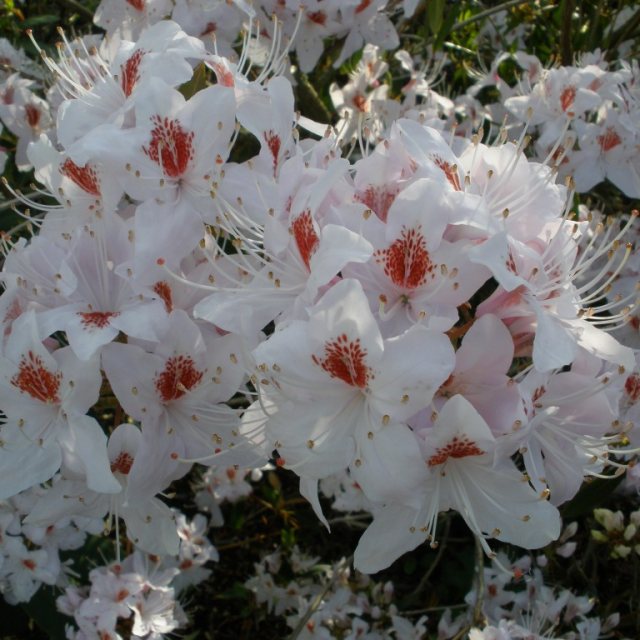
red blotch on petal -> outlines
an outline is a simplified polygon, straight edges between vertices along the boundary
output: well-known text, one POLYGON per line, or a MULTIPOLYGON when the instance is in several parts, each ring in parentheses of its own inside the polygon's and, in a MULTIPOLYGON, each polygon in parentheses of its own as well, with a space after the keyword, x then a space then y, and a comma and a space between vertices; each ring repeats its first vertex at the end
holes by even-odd
POLYGON ((375 256, 376 262, 383 265, 384 272, 396 286, 403 288, 414 289, 425 284, 428 276, 434 272, 435 266, 430 259, 426 246, 426 242, 420 227, 410 229, 402 228, 401 237, 395 240, 387 249, 376 251, 375 256))
POLYGON ((188 391, 199 384, 203 376, 203 372, 196 369, 195 364, 192 358, 184 355, 170 357, 166 362, 165 369, 155 378, 155 388, 164 403, 179 399, 188 391))
POLYGON ((562 111, 566 112, 571 106, 574 102, 576 95, 576 88, 570 85, 563 90, 560 97, 560 102, 562 111))
POLYGON ((625 382, 625 392, 633 403, 637 402, 640 398, 640 374, 631 374, 625 382))
POLYGON ((153 286, 153 290, 164 303, 167 313, 171 313, 173 309, 172 292, 170 285, 167 281, 157 281, 153 286))
POLYGON ((317 249, 319 242, 319 238, 314 228, 312 218, 309 210, 306 210, 298 216, 292 221, 290 229, 293 235, 301 257, 307 269, 310 269, 310 259, 317 249))
POLYGON ((86 329, 97 328, 101 329, 109 326, 111 318, 117 317, 120 312, 78 312, 77 315, 81 317, 82 324, 86 329))
POLYGON ((316 11, 314 12, 309 12, 305 15, 309 20, 317 24, 322 26, 326 24, 327 17, 324 11, 316 11))
POLYGON ((279 136, 271 130, 264 133, 264 137, 270 152, 273 158, 273 166, 274 176, 276 172, 278 164, 280 151, 281 147, 281 140, 279 136))
POLYGON ((606 129, 604 134, 597 136, 597 141, 601 148, 603 152, 607 152, 614 148, 622 143, 622 141, 620 137, 615 130, 611 127, 606 129))
POLYGON ((313 362, 324 370, 333 378, 339 378, 349 385, 365 389, 369 378, 370 372, 365 362, 367 351, 361 347, 360 339, 350 340, 346 334, 342 334, 336 339, 326 343, 324 347, 324 357, 312 356, 313 362))
POLYGON ((60 170, 61 174, 73 181, 79 187, 88 194, 98 197, 101 195, 99 181, 95 169, 87 164, 81 167, 77 165, 68 157, 60 166, 60 170))
POLYGON ((136 50, 133 54, 120 68, 121 76, 120 78, 121 86, 125 96, 129 97, 131 94, 139 78, 139 67, 142 59, 145 54, 144 50, 136 50))
POLYGON ((444 464, 450 458, 458 459, 471 456, 483 455, 485 452, 482 450, 466 436, 455 436, 450 442, 443 447, 437 449, 436 453, 429 458, 427 462, 430 467, 444 464))
POLYGON ((445 161, 441 158, 436 156, 434 159, 434 163, 444 172, 445 176, 449 182, 456 191, 462 191, 462 188, 457 170, 455 166, 445 161))
POLYGON ((39 109, 34 105, 28 103, 25 107, 25 113, 27 122, 31 128, 35 129, 38 125, 40 121, 41 113, 39 109))
POLYGON ((381 186, 368 185, 365 190, 355 194, 355 199, 363 204, 373 211, 380 220, 386 223, 389 210, 395 199, 398 193, 397 187, 385 185, 381 186))
POLYGON ((148 148, 142 147, 148 157, 158 164, 163 170, 164 174, 172 178, 180 178, 187 170, 188 166, 194 155, 193 143, 194 133, 184 129, 179 121, 154 115, 151 119, 154 124, 151 134, 151 140, 148 148))
POLYGON ((61 372, 51 372, 45 367, 41 357, 29 351, 27 355, 22 357, 19 367, 18 373, 13 376, 11 380, 11 384, 30 396, 35 399, 48 404, 60 404, 60 399, 58 395, 62 374, 61 372))
POLYGON ((127 5, 128 4, 138 11, 142 12, 145 8, 145 0, 126 0, 127 5))
POLYGON ((112 473, 120 472, 124 475, 128 475, 134 461, 133 457, 128 453, 123 451, 119 454, 114 462, 110 466, 112 473))

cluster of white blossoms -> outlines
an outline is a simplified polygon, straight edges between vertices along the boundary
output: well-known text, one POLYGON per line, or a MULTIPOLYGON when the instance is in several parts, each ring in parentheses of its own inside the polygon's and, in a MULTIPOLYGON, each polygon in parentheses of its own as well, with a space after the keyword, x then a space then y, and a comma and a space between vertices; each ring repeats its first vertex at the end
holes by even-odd
MULTIPOLYGON (((401 104, 373 94, 385 69, 375 47, 367 47, 352 87, 333 92, 354 113, 335 128, 298 115, 291 82, 283 74, 291 45, 303 70, 313 68, 328 34, 347 36, 338 62, 371 39, 381 48, 395 47, 395 31, 380 1, 308 3, 304 13, 293 3, 122 1, 103 1, 95 19, 111 35, 62 42, 57 59, 40 52, 51 74, 46 101, 17 73, 1 79, 0 118, 19 138, 15 161, 33 169, 38 184, 30 194, 15 191, 34 236, 3 239, 0 308, 0 501, 33 491, 24 526, 47 527, 58 522, 107 521, 140 552, 177 560, 181 573, 216 556, 208 546, 181 557, 184 540, 164 493, 198 463, 218 468, 205 476, 199 501, 215 513, 215 503, 248 493, 244 470, 260 469, 271 460, 299 476, 301 492, 325 525, 318 487, 363 505, 374 515, 355 551, 355 568, 373 574, 424 542, 438 546, 438 514, 455 509, 493 558, 492 539, 538 549, 561 536, 559 505, 575 496, 585 477, 621 472, 638 436, 631 425, 638 408, 638 361, 637 212, 608 221, 572 208, 577 176, 606 176, 629 195, 637 194, 637 158, 626 149, 638 135, 637 68, 610 73, 596 64, 535 72, 528 95, 506 99, 506 108, 525 115, 529 126, 512 142, 505 129, 488 145, 480 133, 460 137, 452 102, 430 91, 426 70, 405 51, 396 57, 411 77, 401 104), (580 137, 573 179, 558 183, 558 152, 572 126, 580 137), (527 158, 528 129, 546 121, 539 142, 554 147, 544 163, 527 158), (259 152, 248 160, 234 155, 236 141, 249 141, 259 152), (230 46, 244 24, 244 47, 238 57, 230 46), (588 168, 594 139, 602 175, 588 168), (192 28, 210 19, 214 40, 192 28), (104 426, 98 418, 115 405, 114 425, 104 426), (578 116, 597 111, 597 120, 580 127, 578 116), (258 23, 261 11, 277 18, 258 23)), ((105 620, 104 631, 116 638, 116 619, 134 615, 138 635, 169 632, 180 618, 171 593, 174 577, 145 566, 137 550, 127 562, 96 570, 89 592, 69 592, 66 606, 81 628, 105 620), (93 588, 117 595, 102 600, 93 588), (159 620, 142 613, 161 608, 159 620)), ((26 578, 52 584, 57 574, 34 573, 43 565, 9 528, 14 547, 0 577, 30 591, 26 578)), ((409 15, 417 3, 404 1, 409 15)))
POLYGON ((285 615, 288 627, 298 633, 296 637, 302 640, 342 638, 358 638, 364 640, 417 640, 425 637, 427 616, 422 615, 415 622, 399 614, 394 598, 394 588, 391 582, 375 582, 367 576, 350 570, 346 558, 330 564, 322 564, 319 558, 309 556, 296 547, 287 553, 280 549, 264 557, 255 567, 256 574, 245 582, 245 587, 254 593, 257 603, 266 607, 270 614, 285 615))
MULTIPOLYGON (((538 565, 530 556, 524 556, 515 561, 509 561, 506 557, 502 558, 512 571, 514 577, 505 574, 501 567, 495 565, 484 569, 482 604, 482 612, 485 618, 485 625, 482 629, 475 627, 469 632, 469 640, 539 640, 545 639, 580 640, 593 640, 614 637, 613 629, 619 624, 620 616, 615 612, 603 620, 597 616, 589 615, 595 604, 595 598, 579 595, 567 589, 555 588, 545 584, 541 568, 545 565, 545 556, 538 565)), ((471 617, 468 611, 445 628, 455 631, 462 619, 471 617)), ((468 594, 466 600, 470 607, 476 602, 478 594, 475 590, 468 594)), ((452 635, 442 635, 444 639, 452 635)), ((445 627, 442 619, 441 628, 445 627)))
POLYGON ((68 586, 57 600, 57 607, 61 613, 73 617, 77 629, 67 625, 66 636, 69 640, 114 640, 122 638, 120 634, 123 628, 128 626, 130 631, 126 638, 145 638, 149 640, 159 638, 185 625, 187 619, 177 599, 186 587, 195 585, 208 578, 211 572, 203 566, 211 560, 218 560, 217 552, 205 535, 208 526, 205 518, 199 514, 189 523, 183 516, 178 516, 177 531, 180 541, 179 553, 176 558, 164 558, 135 551, 124 559, 91 570, 88 577, 90 586, 68 586))
POLYGON ((265 556, 255 567, 255 575, 245 582, 245 587, 254 593, 256 602, 276 616, 286 616, 287 625, 298 632, 301 639, 346 637, 367 640, 417 640, 426 636, 428 618, 437 621, 437 636, 439 640, 467 637, 471 640, 596 640, 613 637, 611 632, 619 624, 620 614, 614 613, 603 620, 592 614, 596 599, 546 584, 541 570, 547 562, 544 554, 535 559, 527 555, 512 561, 501 553, 492 565, 484 568, 481 593, 475 588, 467 593, 462 612, 437 607, 423 610, 416 621, 412 621, 398 610, 393 583, 375 581, 363 574, 351 571, 346 560, 326 564, 295 547, 287 553, 281 549, 265 556), (474 619, 479 617, 484 621, 480 627, 474 619))
POLYGON ((474 98, 475 110, 487 113, 495 121, 506 120, 512 131, 526 127, 528 133, 536 136, 535 155, 540 161, 554 164, 561 177, 572 175, 578 193, 586 193, 606 178, 628 197, 640 197, 640 166, 637 150, 640 140, 640 68, 635 60, 630 63, 623 60, 611 66, 599 50, 581 57, 579 65, 545 68, 536 56, 520 51, 513 54, 501 53, 494 60, 488 73, 482 74, 468 93, 474 98), (492 88, 498 100, 482 106, 475 98, 484 88, 492 88), (518 82, 512 86, 506 81, 516 65, 518 82), (507 79, 500 75, 506 71, 507 79))

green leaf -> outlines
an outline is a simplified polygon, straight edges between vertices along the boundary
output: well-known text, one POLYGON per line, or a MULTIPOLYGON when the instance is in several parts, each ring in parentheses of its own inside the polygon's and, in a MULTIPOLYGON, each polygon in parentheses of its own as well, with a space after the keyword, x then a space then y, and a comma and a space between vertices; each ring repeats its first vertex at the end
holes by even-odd
POLYGON ((445 4, 444 0, 430 0, 427 4, 427 15, 429 27, 434 36, 438 34, 443 23, 444 8, 445 4))
POLYGON ((619 485, 624 478, 624 473, 622 475, 608 479, 596 479, 589 483, 585 483, 575 497, 561 508, 561 514, 564 519, 572 519, 592 513, 593 509, 605 504, 608 499, 619 485))
POLYGON ((40 26, 54 24, 60 22, 60 17, 57 15, 44 14, 46 15, 33 16, 25 20, 22 24, 25 28, 35 27, 40 26))
POLYGON ((65 631, 65 625, 72 623, 72 619, 59 612, 56 607, 55 600, 58 594, 50 587, 41 587, 34 597, 28 603, 21 605, 24 610, 36 624, 47 636, 51 640, 65 640, 66 636, 65 631))
POLYGON ((207 68, 204 63, 200 63, 195 67, 191 80, 190 80, 179 87, 179 90, 185 98, 187 100, 197 93, 199 91, 207 87, 208 77, 207 68))

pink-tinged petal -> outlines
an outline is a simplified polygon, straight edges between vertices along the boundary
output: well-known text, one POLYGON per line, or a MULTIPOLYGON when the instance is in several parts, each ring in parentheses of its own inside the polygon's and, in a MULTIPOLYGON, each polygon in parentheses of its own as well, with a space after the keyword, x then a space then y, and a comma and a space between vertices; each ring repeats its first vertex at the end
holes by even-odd
POLYGON ((390 424, 376 430, 363 416, 356 428, 356 459, 350 466, 351 476, 363 489, 367 498, 375 502, 401 504, 420 509, 421 499, 420 490, 428 476, 416 437, 408 426, 401 424, 390 424))
POLYGON ((494 235, 484 242, 470 250, 469 255, 471 262, 486 266, 491 272, 498 282, 507 292, 511 292, 521 285, 527 286, 528 284, 526 280, 515 272, 513 264, 513 254, 506 234, 501 232, 494 235))
MULTIPOLYGON (((536 305, 537 309, 537 326, 533 346, 533 362, 536 370, 544 372, 560 368, 571 363, 577 352, 576 338, 568 329, 566 324, 536 305)), ((615 340, 602 332, 610 340, 615 340)))
MULTIPOLYGON (((201 166, 205 172, 210 171, 214 165, 215 159, 218 154, 226 160, 228 152, 228 144, 233 133, 235 124, 235 99, 233 90, 218 84, 197 92, 194 96, 189 99, 179 113, 179 118, 189 129, 195 133, 194 144, 194 165, 201 166)), ((202 179, 201 175, 194 175, 195 179, 202 179)))
POLYGON ((486 423, 470 402, 461 395, 455 395, 447 401, 439 412, 434 429, 430 431, 427 440, 428 448, 432 450, 432 455, 428 456, 427 463, 432 467, 443 464, 449 460, 461 460, 469 456, 474 458, 492 452, 495 446, 495 438, 486 423), (451 444, 455 441, 457 446, 451 444))
POLYGON ((628 370, 632 370, 635 366, 635 359, 633 349, 622 345, 612 336, 607 332, 600 329, 586 321, 582 320, 575 320, 570 323, 573 335, 579 346, 591 354, 606 361, 611 362, 624 367, 628 370))
POLYGON ((321 365, 325 360, 318 360, 319 365, 314 362, 310 348, 311 337, 307 323, 295 321, 280 331, 276 331, 270 338, 258 346, 252 353, 257 367, 264 369, 261 365, 266 365, 265 373, 273 369, 273 379, 277 381, 283 393, 302 402, 320 397, 328 397, 336 399, 349 397, 353 394, 351 386, 346 386, 343 378, 331 376, 321 365))
POLYGON ((473 513, 469 514, 469 506, 459 503, 455 506, 476 533, 482 532, 497 539, 530 549, 543 547, 559 537, 562 523, 558 510, 547 500, 532 488, 523 476, 510 461, 496 468, 486 465, 474 464, 465 469, 463 460, 458 468, 451 472, 456 474, 468 497, 468 505, 473 506, 473 513), (472 524, 472 520, 476 523, 479 531, 472 524))
POLYGON ((205 353, 206 349, 200 330, 196 324, 183 309, 175 309, 169 316, 165 334, 160 336, 161 338, 155 350, 155 354, 169 359, 177 354, 189 354, 195 357, 196 355, 205 353))
POLYGON ((273 286, 272 282, 258 275, 253 284, 265 284, 270 288, 253 289, 251 285, 239 291, 217 292, 205 298, 194 306, 193 314, 195 318, 205 320, 227 331, 238 333, 244 336, 254 335, 292 306, 293 295, 289 291, 284 292, 273 286))
POLYGON ((118 314, 111 318, 111 325, 128 336, 149 341, 157 341, 159 335, 164 328, 165 315, 166 307, 164 301, 160 300, 142 302, 138 304, 128 305, 122 308, 118 314))
POLYGON ((88 490, 85 480, 71 480, 62 478, 54 482, 36 502, 23 522, 37 526, 47 526, 62 519, 77 516, 97 518, 103 518, 109 510, 111 496, 104 494, 98 494, 88 490))
POLYGON ((388 414, 396 421, 407 419, 430 403, 436 391, 452 372, 455 364, 455 355, 450 340, 444 335, 419 325, 415 325, 402 335, 385 341, 385 349, 383 357, 375 371, 375 376, 370 384, 371 394, 368 400, 371 407, 380 415, 388 414))
POLYGON ((139 548, 151 554, 176 556, 179 551, 179 539, 176 528, 175 517, 172 511, 164 504, 157 499, 153 498, 141 503, 131 503, 121 508, 121 515, 125 522, 129 539, 139 548))
POLYGON ((350 278, 339 282, 330 288, 312 310, 308 325, 309 342, 314 350, 320 346, 336 340, 339 336, 346 335, 350 341, 358 340, 366 354, 366 366, 374 367, 382 355, 383 343, 378 326, 370 310, 368 301, 359 282, 350 278))
POLYGON ((358 397, 345 405, 339 406, 337 410, 335 404, 329 404, 325 399, 315 402, 285 405, 268 420, 266 430, 274 448, 278 450, 282 466, 296 470, 304 477, 320 479, 343 470, 351 463, 355 449, 353 437, 358 422, 361 418, 363 409, 363 401, 358 397))
POLYGON ((350 262, 364 263, 370 258, 373 252, 373 246, 360 235, 338 225, 329 224, 322 227, 320 242, 317 249, 310 259, 310 274, 307 285, 307 290, 313 297, 319 288, 331 280, 350 262))
POLYGON ((636 158, 629 157, 626 163, 616 164, 618 165, 609 164, 606 169, 606 177, 629 198, 640 198, 640 183, 638 163, 636 158))
POLYGON ((314 478, 308 478, 304 476, 300 478, 299 489, 300 493, 311 505, 316 515, 329 532, 330 530, 330 526, 322 510, 322 507, 319 500, 318 487, 318 479, 314 478))
POLYGON ((4 500, 12 497, 23 491, 50 479, 60 467, 62 459, 60 448, 56 443, 50 443, 46 446, 34 446, 8 449, 0 448, 0 467, 3 471, 0 475, 0 499, 4 500))
POLYGON ((396 559, 405 553, 414 549, 427 539, 427 533, 420 530, 416 524, 416 510, 397 504, 392 504, 381 509, 374 514, 374 519, 360 539, 356 548, 354 558, 354 567, 361 572, 370 574, 375 573, 390 566, 396 559))
POLYGON ((28 310, 15 320, 13 324, 11 333, 4 348, 4 355, 15 364, 19 363, 25 355, 31 352, 40 359, 44 368, 50 371, 55 371, 58 367, 53 357, 42 344, 37 320, 36 313, 32 310, 28 310))
POLYGON ((72 349, 79 359, 88 360, 102 347, 112 341, 118 335, 119 330, 111 324, 111 318, 117 313, 84 312, 76 311, 68 317, 68 321, 64 329, 72 349))
POLYGON ((203 363, 206 367, 205 380, 207 384, 207 392, 206 399, 210 402, 225 402, 237 392, 245 377, 246 368, 244 361, 245 341, 240 336, 231 334, 205 340, 208 349, 206 355, 203 359, 203 363))
POLYGON ((160 492, 167 488, 171 482, 184 476, 192 466, 179 461, 185 458, 185 447, 176 430, 167 427, 166 416, 158 422, 146 421, 143 425, 141 442, 128 476, 125 504, 134 504, 147 501, 160 492))
POLYGON ((180 261, 197 247, 204 234, 203 224, 198 214, 187 204, 183 202, 161 205, 154 201, 148 201, 138 207, 135 214, 135 250, 134 269, 136 278, 143 282, 155 283, 159 261, 173 271, 179 272, 180 261))
POLYGON ((154 354, 149 354, 137 346, 118 343, 112 343, 103 347, 102 356, 102 366, 116 396, 127 413, 137 420, 141 421, 151 419, 158 416, 161 410, 160 401, 155 389, 154 382, 157 373, 163 370, 165 365, 164 359, 154 354))
POLYGON ((80 413, 86 412, 98 401, 102 379, 100 371, 100 359, 96 356, 83 361, 78 358, 70 347, 64 347, 55 351, 53 355, 63 376, 63 382, 66 387, 63 391, 62 406, 65 411, 80 413))
POLYGON ((460 163, 440 133, 434 129, 426 127, 415 121, 403 119, 396 123, 398 135, 410 156, 419 164, 419 169, 422 177, 428 177, 441 183, 444 178, 454 191, 461 191, 464 176, 462 175, 460 163))
POLYGON ((466 372, 475 371, 482 372, 486 375, 506 375, 512 364, 514 351, 513 342, 509 331, 501 320, 493 315, 487 314, 476 320, 464 338, 462 344, 456 353, 456 372, 466 372))
POLYGON ((604 164, 600 159, 598 155, 577 151, 574 158, 575 166, 572 174, 575 181, 576 189, 579 193, 584 193, 590 190, 597 184, 605 180, 605 171, 604 164))
POLYGON ((87 415, 69 415, 67 423, 62 427, 58 438, 63 454, 63 465, 76 473, 85 473, 88 488, 99 493, 119 493, 122 488, 120 484, 112 474, 106 448, 107 441, 106 436, 96 420, 87 415))
POLYGON ((427 250, 431 252, 438 248, 446 227, 450 222, 454 207, 447 197, 447 192, 443 184, 431 179, 424 178, 415 181, 397 195, 388 212, 386 236, 388 240, 395 240, 400 234, 403 229, 410 229, 421 228, 423 232, 427 250))
POLYGON ((124 423, 117 426, 111 434, 108 441, 107 449, 112 471, 118 471, 123 474, 127 475, 134 460, 142 438, 141 430, 136 426, 128 423, 124 423))

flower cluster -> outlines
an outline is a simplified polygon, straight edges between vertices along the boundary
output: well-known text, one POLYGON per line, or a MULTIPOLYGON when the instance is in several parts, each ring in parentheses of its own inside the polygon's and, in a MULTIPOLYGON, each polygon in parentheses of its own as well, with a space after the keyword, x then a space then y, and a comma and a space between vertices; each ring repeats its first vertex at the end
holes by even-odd
POLYGON ((365 575, 351 572, 345 559, 331 564, 319 564, 319 558, 310 557, 295 547, 288 553, 278 550, 266 556, 255 566, 256 574, 245 583, 245 587, 254 593, 257 603, 266 606, 268 612, 285 616, 290 629, 298 630, 299 638, 309 640, 316 638, 361 638, 365 640, 416 640, 424 636, 426 616, 421 616, 415 623, 401 615, 393 601, 394 591, 392 582, 376 583, 365 575))
POLYGON ((182 516, 178 517, 177 530, 180 541, 179 554, 174 558, 146 554, 137 550, 123 560, 93 569, 88 576, 90 586, 68 586, 63 595, 57 599, 57 607, 63 614, 73 617, 77 628, 67 627, 67 637, 71 640, 83 640, 98 637, 102 640, 120 640, 124 638, 158 638, 183 626, 188 621, 177 599, 186 587, 195 585, 208 578, 211 572, 203 566, 208 562, 219 559, 217 553, 205 535, 207 520, 199 514, 190 523, 182 516), (123 628, 130 628, 130 634, 122 636, 123 628), (127 624, 133 614, 133 625, 127 624))
POLYGON ((0 502, 0 593, 9 604, 27 603, 43 584, 61 587, 67 584, 68 564, 61 559, 60 553, 81 548, 85 542, 87 534, 96 534, 102 531, 103 524, 99 519, 88 517, 65 517, 53 518, 39 524, 33 524, 28 518, 35 504, 48 495, 49 491, 39 488, 34 488, 0 502))
POLYGON ((536 56, 522 52, 511 55, 502 53, 497 56, 490 72, 479 79, 470 92, 473 96, 486 87, 491 87, 498 91, 499 100, 488 107, 494 121, 506 116, 513 128, 524 125, 529 134, 535 135, 535 156, 554 165, 562 176, 572 176, 578 193, 588 192, 599 183, 607 179, 629 197, 636 198, 640 196, 639 168, 636 150, 640 140, 640 94, 639 89, 640 69, 635 61, 631 64, 622 61, 612 69, 599 50, 581 58, 578 65, 545 68, 536 56), (505 67, 508 61, 519 69, 518 82, 512 87, 500 76, 500 69, 505 67))
MULTIPOLYGON (((487 621, 483 629, 473 628, 469 634, 470 640, 535 640, 545 638, 554 638, 566 640, 596 640, 612 636, 611 632, 619 622, 620 616, 614 613, 604 620, 594 616, 588 616, 595 603, 592 597, 578 595, 566 589, 555 589, 545 584, 540 569, 532 565, 531 559, 525 556, 511 565, 519 579, 515 582, 506 580, 501 568, 485 568, 485 587, 483 611, 487 621)), ((468 601, 472 603, 477 594, 470 592, 468 601)))
POLYGON ((614 512, 604 508, 597 508, 593 513, 596 522, 603 527, 604 531, 595 528, 591 532, 592 538, 599 543, 609 545, 611 557, 618 559, 628 557, 633 551, 640 556, 640 510, 631 512, 628 518, 629 522, 625 523, 625 515, 620 511, 614 512))
MULTIPOLYGON (((609 72, 602 61, 586 57, 579 66, 544 70, 533 56, 514 58, 530 75, 513 90, 495 74, 505 108, 526 126, 502 127, 497 137, 469 132, 491 111, 475 99, 483 80, 455 102, 432 90, 440 63, 431 70, 403 49, 394 58, 410 78, 397 101, 382 80, 389 67, 380 52, 398 45, 385 1, 308 2, 304 12, 291 2, 188 2, 103 0, 95 19, 109 34, 61 42, 57 59, 39 51, 52 76, 44 100, 19 73, 0 78, 0 119, 17 136, 16 162, 40 183, 30 194, 14 190, 33 237, 3 237, 0 307, 0 498, 10 504, 29 494, 28 508, 12 507, 0 548, 10 558, 0 569, 16 601, 26 599, 39 582, 56 583, 55 552, 30 550, 18 537, 21 532, 41 547, 50 527, 105 522, 136 549, 125 561, 94 570, 91 587, 69 590, 61 607, 76 619, 81 634, 116 634, 118 621, 133 615, 135 635, 171 632, 182 620, 174 596, 184 582, 205 577, 204 563, 217 557, 199 517, 191 525, 167 503, 167 490, 199 464, 211 467, 197 487, 199 505, 220 522, 218 504, 250 493, 245 476, 271 462, 298 475, 301 492, 327 527, 318 489, 334 497, 340 509, 364 508, 374 516, 355 550, 355 568, 373 574, 424 542, 437 547, 439 513, 457 510, 492 559, 494 540, 539 549, 562 535, 558 506, 574 497, 585 478, 622 472, 635 444, 638 391, 638 211, 620 221, 574 206, 573 196, 606 176, 628 195, 638 195, 638 69, 631 65, 609 72), (303 71, 314 68, 328 36, 345 37, 338 65, 371 38, 349 83, 330 91, 340 119, 335 128, 299 115, 287 71, 290 48, 303 71), (245 38, 239 55, 232 46, 241 27, 245 38), (43 529, 36 541, 24 526, 43 529), (580 148, 570 153, 570 136, 580 148)), ((370 622, 355 622, 374 601, 352 603, 346 590, 335 596, 349 616, 329 606, 314 624, 329 628, 343 619, 368 633, 370 622)), ((418 637, 421 623, 393 622, 395 637, 418 637)), ((410 16, 418 3, 405 0, 402 10, 410 16)), ((26 64, 15 51, 15 69, 26 64)))

